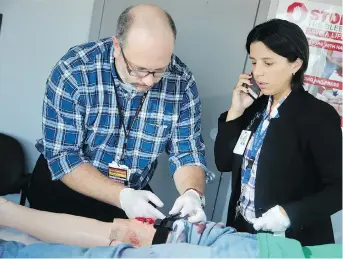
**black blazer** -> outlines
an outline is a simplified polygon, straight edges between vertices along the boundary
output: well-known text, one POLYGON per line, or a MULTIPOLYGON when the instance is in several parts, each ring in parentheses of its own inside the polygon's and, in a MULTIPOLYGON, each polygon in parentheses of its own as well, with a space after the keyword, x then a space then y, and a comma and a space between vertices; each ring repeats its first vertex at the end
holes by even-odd
MULTIPOLYGON (((255 198, 256 217, 260 217, 262 213, 276 205, 282 206, 290 218, 291 226, 286 232, 286 237, 297 239, 304 245, 316 245, 334 242, 333 232, 331 222, 330 215, 342 209, 342 132, 340 126, 340 117, 333 107, 326 103, 317 99, 302 89, 297 91, 292 91, 288 97, 278 109, 280 117, 271 120, 260 153, 256 175, 255 198)), ((220 172, 232 172, 232 191, 228 211, 227 225, 232 225, 234 219, 236 204, 240 195, 241 183, 241 172, 242 156, 232 152, 242 130, 247 127, 257 112, 263 112, 268 102, 268 96, 262 96, 247 109, 242 116, 234 120, 226 122, 227 111, 219 117, 217 135, 214 149, 216 166, 220 172)), ((255 122, 253 132, 258 127, 255 122)))

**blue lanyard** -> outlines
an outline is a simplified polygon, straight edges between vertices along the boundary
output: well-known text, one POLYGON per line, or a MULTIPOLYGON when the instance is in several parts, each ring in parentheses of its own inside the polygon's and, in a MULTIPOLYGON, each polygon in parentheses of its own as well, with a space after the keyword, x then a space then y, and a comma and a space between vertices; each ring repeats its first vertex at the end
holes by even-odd
MULTIPOLYGON (((248 163, 244 171, 242 168, 241 174, 242 180, 242 184, 247 184, 249 180, 251 175, 251 171, 256 158, 258 152, 262 146, 269 126, 263 130, 263 126, 264 122, 268 119, 269 120, 272 118, 278 118, 279 116, 278 112, 278 108, 284 101, 289 95, 291 93, 288 93, 288 95, 282 99, 274 109, 276 109, 274 113, 274 115, 271 109, 271 103, 272 99, 269 99, 268 104, 266 108, 263 113, 263 118, 260 123, 255 133, 253 143, 251 149, 248 150, 247 157, 243 156, 243 159, 248 159, 248 163), (270 110, 270 112, 267 111, 270 110)), ((243 192, 243 188, 241 191, 241 196, 242 194, 243 192)), ((250 130, 250 126, 249 126, 247 130, 250 130)), ((238 202, 240 201, 242 197, 240 197, 240 198, 238 202)))
POLYGON ((267 113, 266 109, 263 116, 263 120, 260 123, 255 133, 255 134, 252 147, 251 148, 248 152, 248 157, 251 159, 255 159, 258 151, 262 146, 265 136, 266 136, 267 128, 263 130, 262 131, 263 124, 266 119, 267 115, 267 113))
POLYGON ((251 170, 257 154, 259 150, 262 146, 264 139, 266 135, 267 129, 262 130, 263 124, 266 119, 267 115, 267 108, 264 112, 263 117, 255 133, 253 143, 251 148, 248 152, 247 157, 248 155, 248 164, 243 172, 243 178, 242 180, 243 184, 247 184, 250 178, 251 174, 251 170))

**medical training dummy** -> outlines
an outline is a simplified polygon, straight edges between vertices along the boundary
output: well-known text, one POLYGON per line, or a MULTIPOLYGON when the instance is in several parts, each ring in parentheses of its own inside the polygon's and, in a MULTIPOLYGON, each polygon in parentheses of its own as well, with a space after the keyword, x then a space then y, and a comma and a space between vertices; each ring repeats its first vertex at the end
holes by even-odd
POLYGON ((314 247, 302 247, 298 241, 281 237, 276 237, 270 234, 263 233, 255 235, 246 233, 239 233, 234 228, 228 227, 221 223, 207 222, 192 224, 184 219, 175 221, 165 244, 151 245, 156 231, 151 222, 144 222, 134 219, 114 219, 113 223, 109 223, 72 215, 47 212, 36 210, 15 204, 0 197, 0 226, 14 228, 37 238, 37 242, 28 245, 14 241, 0 239, 0 258, 64 257, 93 258, 105 257, 110 258, 144 257, 167 258, 179 257, 198 258, 204 257, 211 258, 234 258, 241 257, 250 258, 273 257, 311 257, 315 255, 329 257, 342 257, 342 246, 333 244, 314 247))

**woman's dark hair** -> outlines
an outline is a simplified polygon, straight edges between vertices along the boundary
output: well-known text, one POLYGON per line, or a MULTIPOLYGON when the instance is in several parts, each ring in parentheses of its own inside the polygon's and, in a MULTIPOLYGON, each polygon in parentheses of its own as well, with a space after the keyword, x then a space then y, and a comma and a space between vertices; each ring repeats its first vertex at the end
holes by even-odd
POLYGON ((303 89, 304 74, 308 66, 309 54, 309 47, 307 39, 301 28, 297 25, 288 21, 279 19, 273 19, 258 25, 252 29, 247 38, 246 45, 246 50, 250 55, 250 47, 251 43, 259 41, 263 43, 271 50, 277 54, 288 59, 289 62, 293 62, 297 60, 297 58, 301 59, 303 62, 302 66, 292 78, 291 85, 292 90, 303 89))

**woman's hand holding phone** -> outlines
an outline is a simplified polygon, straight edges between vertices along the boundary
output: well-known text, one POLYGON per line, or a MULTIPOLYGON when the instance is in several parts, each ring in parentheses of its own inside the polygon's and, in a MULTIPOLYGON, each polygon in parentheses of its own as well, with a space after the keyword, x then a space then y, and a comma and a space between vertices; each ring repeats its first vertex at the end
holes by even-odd
MULTIPOLYGON (((254 100, 253 96, 256 96, 252 89, 248 88, 251 86, 254 86, 253 81, 252 74, 240 74, 238 82, 234 89, 232 96, 232 103, 230 109, 229 109, 226 121, 234 120, 235 119, 241 116, 245 110, 247 108, 253 104, 254 100)), ((260 92, 257 95, 260 96, 260 92)))

